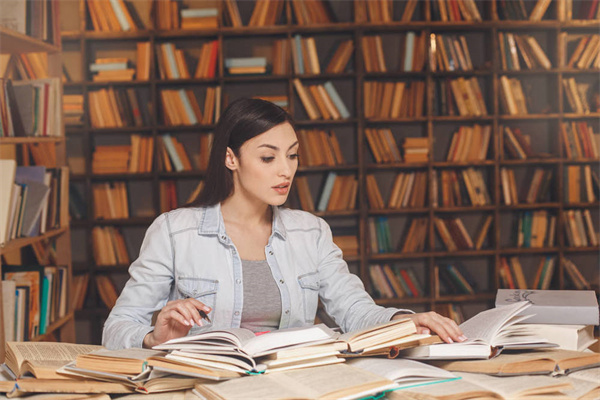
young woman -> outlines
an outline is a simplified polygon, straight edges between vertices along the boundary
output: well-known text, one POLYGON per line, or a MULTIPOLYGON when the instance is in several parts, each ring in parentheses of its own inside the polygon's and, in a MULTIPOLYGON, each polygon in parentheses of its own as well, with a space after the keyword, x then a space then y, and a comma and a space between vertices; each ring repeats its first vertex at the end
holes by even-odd
POLYGON ((148 347, 206 329, 245 327, 257 332, 313 324, 320 298, 327 312, 344 331, 352 331, 396 318, 411 318, 422 332, 434 331, 446 342, 465 340, 457 325, 451 320, 432 312, 416 314, 412 311, 378 306, 366 292, 360 279, 349 272, 340 250, 333 242, 330 228, 324 220, 306 212, 279 208, 287 199, 298 165, 298 142, 291 118, 283 109, 269 102, 255 99, 239 99, 226 108, 217 126, 204 189, 191 205, 160 215, 148 229, 138 257, 130 267, 130 277, 104 326, 103 343, 108 348, 148 347), (156 320, 152 326, 153 313, 159 310, 156 320))

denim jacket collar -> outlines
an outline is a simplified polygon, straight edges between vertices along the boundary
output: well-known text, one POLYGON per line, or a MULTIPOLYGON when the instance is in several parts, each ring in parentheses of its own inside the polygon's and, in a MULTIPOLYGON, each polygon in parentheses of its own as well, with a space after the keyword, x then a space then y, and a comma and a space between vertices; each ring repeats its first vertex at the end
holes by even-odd
MULTIPOLYGON (((203 235, 218 235, 221 242, 228 243, 229 239, 226 234, 223 216, 222 217, 220 202, 218 204, 205 208, 198 230, 198 234, 203 235)), ((273 215, 272 230, 272 235, 275 234, 279 235, 284 240, 286 240, 286 232, 279 208, 280 207, 272 206, 273 215)))

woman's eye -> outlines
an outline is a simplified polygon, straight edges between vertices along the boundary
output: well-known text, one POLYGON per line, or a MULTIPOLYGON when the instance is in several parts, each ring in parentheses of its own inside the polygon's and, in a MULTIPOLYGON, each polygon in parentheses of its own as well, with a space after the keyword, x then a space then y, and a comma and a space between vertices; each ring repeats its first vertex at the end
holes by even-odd
POLYGON ((274 157, 261 157, 262 162, 267 163, 269 163, 274 160, 274 157))
POLYGON ((295 160, 299 158, 299 154, 296 153, 294 154, 289 155, 289 158, 293 160, 295 160))

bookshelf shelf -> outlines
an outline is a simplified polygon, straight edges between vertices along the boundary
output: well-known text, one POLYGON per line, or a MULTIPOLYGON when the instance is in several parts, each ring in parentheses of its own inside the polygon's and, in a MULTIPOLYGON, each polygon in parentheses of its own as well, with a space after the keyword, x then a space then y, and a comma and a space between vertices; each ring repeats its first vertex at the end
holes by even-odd
POLYGON ((0 144, 23 144, 44 143, 60 143, 66 141, 65 137, 0 137, 0 144))
POLYGON ((37 236, 33 237, 29 237, 14 239, 8 242, 1 247, 0 248, 0 253, 9 253, 38 242, 53 238, 62 234, 68 232, 68 228, 64 227, 62 228, 54 229, 47 232, 42 235, 37 236))
POLYGON ((60 51, 60 47, 29 36, 6 28, 0 27, 0 43, 3 43, 0 47, 0 54, 14 54, 38 52, 56 53, 60 51))
MULTIPOLYGON (((83 0, 79 6, 81 31, 64 31, 63 41, 82 55, 75 67, 84 79, 64 85, 69 92, 86 94, 105 87, 143 91, 151 103, 151 121, 142 127, 91 128, 87 120, 82 128, 68 129, 68 134, 82 142, 82 156, 91 158, 95 143, 127 144, 131 133, 153 138, 166 133, 186 142, 188 156, 196 155, 196 137, 215 131, 215 124, 165 126, 160 90, 192 88, 200 93, 207 87, 221 87, 223 99, 232 100, 239 96, 272 95, 285 96, 298 129, 334 131, 343 148, 346 164, 333 166, 300 166, 297 173, 308 180, 313 201, 319 201, 326 174, 355 175, 359 184, 355 210, 314 213, 328 220, 333 231, 352 232, 359 240, 359 256, 348 258, 368 288, 372 288, 369 272, 370 264, 388 262, 395 266, 413 268, 429 296, 377 301, 381 304, 430 307, 438 303, 490 303, 501 284, 498 271, 501 256, 518 255, 538 260, 540 255, 549 254, 557 258, 553 288, 570 288, 561 262, 566 254, 582 254, 597 264, 598 258, 591 248, 571 248, 564 245, 567 241, 562 218, 568 209, 590 210, 597 231, 599 202, 569 204, 563 200, 567 185, 563 170, 572 165, 585 166, 600 161, 592 158, 567 159, 559 125, 564 122, 588 122, 597 133, 600 112, 581 114, 571 113, 561 79, 569 76, 590 83, 599 69, 579 70, 565 67, 573 46, 566 49, 562 34, 595 34, 599 21, 558 21, 552 6, 540 22, 491 19, 500 6, 491 2, 475 0, 484 21, 432 21, 431 2, 419 2, 419 9, 410 22, 352 22, 353 1, 339 0, 330 3, 341 22, 301 26, 291 22, 275 26, 162 31, 149 29, 129 33, 92 31, 83 0), (129 47, 129 67, 136 66, 135 43, 148 41, 154 45, 168 42, 185 51, 190 74, 198 61, 200 43, 217 40, 219 45, 215 79, 159 79, 158 62, 153 48, 150 77, 147 81, 114 82, 91 82, 88 66, 114 46, 129 47), (228 75, 223 63, 227 57, 266 56, 269 64, 273 64, 272 41, 293 38, 297 35, 315 38, 321 74, 298 73, 292 67, 284 74, 228 75), (424 82, 423 107, 419 116, 391 118, 365 117, 365 82, 424 82), (366 175, 374 175, 386 206, 396 174, 422 171, 427 177, 424 206, 398 209, 369 209, 366 175), (429 160, 424 162, 375 163, 364 129, 390 129, 401 152, 404 138, 429 137, 429 160), (434 263, 448 261, 465 262, 467 269, 485 268, 481 294, 432 296, 434 263), (350 112, 350 118, 340 120, 310 119, 293 84, 297 78, 306 86, 332 81, 350 112), (548 56, 552 67, 527 69, 521 57, 521 70, 503 70, 497 33, 510 33, 534 36, 548 56), (471 166, 482 175, 490 198, 484 206, 472 206, 461 185, 462 201, 443 204, 464 204, 450 207, 435 207, 432 192, 438 190, 437 204, 442 206, 442 173, 463 171, 471 166), (522 215, 540 210, 557 217, 554 246, 538 248, 514 248, 508 240, 517 232, 511 223, 522 215), (432 68, 429 58, 430 34, 449 37, 465 35, 474 69, 449 71, 432 68), (531 174, 539 167, 553 172, 549 193, 540 203, 505 206, 501 172, 504 167, 515 172, 519 197, 523 195, 531 174), (479 81, 487 115, 460 115, 453 92, 447 88, 446 101, 456 104, 452 112, 443 111, 439 93, 442 83, 472 77, 479 81), (449 219, 462 219, 473 240, 483 222, 490 217, 492 221, 481 250, 446 251, 434 223, 433 218, 449 219), (483 160, 470 162, 446 161, 453 135, 462 128, 476 126, 491 127, 489 146, 483 160), (533 89, 524 90, 530 114, 508 116, 503 107, 501 80, 504 76, 532 85, 533 89), (399 49, 408 32, 425 35, 424 66, 417 71, 404 72, 399 49), (370 254, 369 220, 389 217, 393 252, 370 254), (409 222, 421 217, 427 221, 424 251, 404 253, 398 251, 409 222), (362 38, 381 35, 387 72, 371 72, 366 69, 362 38), (512 159, 504 142, 504 126, 530 136, 534 155, 524 159, 512 159), (350 39, 354 43, 353 53, 344 72, 333 74, 323 72, 337 43, 350 39), (535 97, 536 89, 545 92, 539 99, 535 97), (438 176, 435 185, 430 177, 438 176)), ((88 171, 73 178, 92 202, 91 184, 98 182, 123 181, 151 191, 144 209, 151 208, 157 217, 163 200, 162 184, 175 184, 180 205, 206 172, 195 167, 189 172, 165 172, 157 166, 161 156, 155 149, 152 173, 95 175, 88 171)), ((125 220, 93 220, 73 221, 72 226, 86 232, 90 243, 90 229, 100 226, 141 231, 153 221, 153 217, 125 220)), ((110 273, 114 269, 95 266, 90 245, 85 255, 91 272, 110 273)), ((403 2, 393 2, 393 7, 403 7, 403 2)), ((91 311, 98 305, 88 302, 91 311)), ((131 211, 137 204, 131 199, 131 211)), ((99 317, 107 313, 99 308, 99 317)))

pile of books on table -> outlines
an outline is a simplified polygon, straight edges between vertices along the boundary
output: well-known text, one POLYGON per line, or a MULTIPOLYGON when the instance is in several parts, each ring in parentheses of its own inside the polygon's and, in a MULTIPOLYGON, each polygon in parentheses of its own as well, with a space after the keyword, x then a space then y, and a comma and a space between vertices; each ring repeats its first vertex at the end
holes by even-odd
POLYGON ((529 301, 519 301, 482 312, 460 326, 469 339, 462 343, 445 344, 435 335, 418 334, 412 319, 396 320, 354 332, 340 334, 323 325, 281 330, 258 335, 244 329, 208 330, 192 336, 174 339, 150 349, 129 349, 113 351, 97 346, 56 343, 9 342, 0 390, 12 398, 46 392, 45 398, 67 398, 65 394, 82 394, 78 398, 109 399, 108 394, 120 396, 136 393, 165 393, 165 399, 230 399, 253 398, 285 399, 296 398, 361 398, 384 393, 391 399, 470 399, 479 397, 505 399, 534 397, 594 399, 600 394, 600 354, 588 351, 568 350, 561 348, 576 345, 583 347, 590 343, 583 333, 558 345, 542 337, 548 330, 521 323, 534 319, 529 312, 536 307, 529 292, 529 301))

